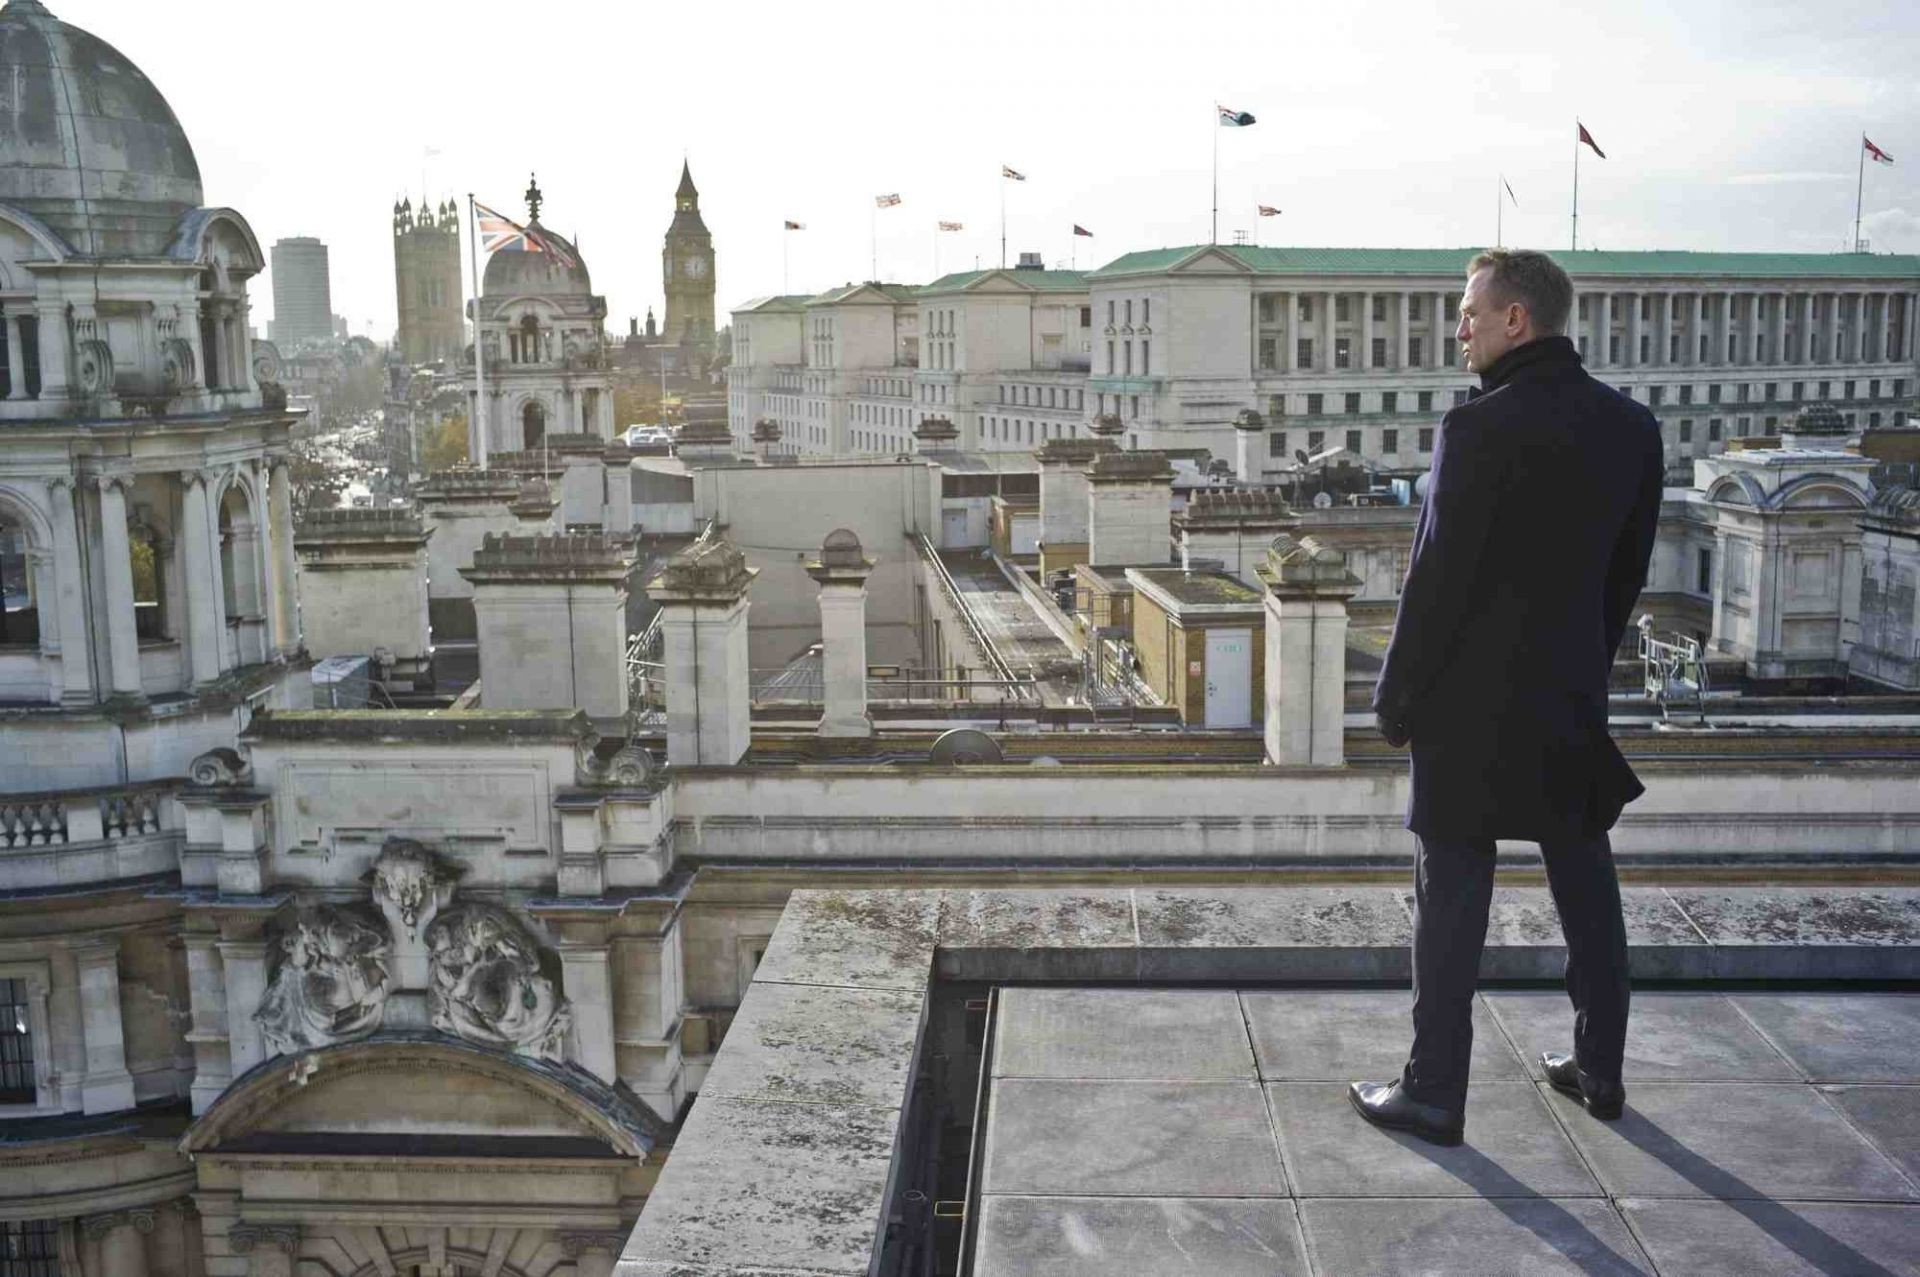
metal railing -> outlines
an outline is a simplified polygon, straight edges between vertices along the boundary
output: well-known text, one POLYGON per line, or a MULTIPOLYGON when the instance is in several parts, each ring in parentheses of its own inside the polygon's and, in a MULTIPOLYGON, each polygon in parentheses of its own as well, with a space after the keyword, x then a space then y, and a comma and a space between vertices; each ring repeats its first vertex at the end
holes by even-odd
POLYGON ((1019 686, 1032 690, 1032 679, 1022 680, 1000 654, 994 644, 990 641, 930 540, 925 533, 915 533, 915 544, 922 557, 931 567, 943 596, 960 620, 969 639, 987 662, 995 679, 1008 686, 1019 686))
POLYGON ((1651 615, 1643 615, 1637 624, 1640 632, 1639 653, 1644 665, 1644 696, 1660 704, 1663 720, 1669 719, 1673 703, 1689 702, 1700 723, 1706 722, 1706 699, 1709 689, 1708 671, 1698 640, 1677 633, 1667 640, 1655 637, 1651 615))

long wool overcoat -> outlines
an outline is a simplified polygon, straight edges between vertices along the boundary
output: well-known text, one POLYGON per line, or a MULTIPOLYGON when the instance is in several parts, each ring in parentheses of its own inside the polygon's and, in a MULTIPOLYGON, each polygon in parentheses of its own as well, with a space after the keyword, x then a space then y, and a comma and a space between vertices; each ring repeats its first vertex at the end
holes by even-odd
POLYGON ((1589 375, 1570 340, 1556 335, 1516 347, 1485 372, 1480 389, 1445 415, 1434 445, 1432 467, 1389 650, 1374 693, 1375 711, 1405 725, 1411 736, 1413 782, 1406 827, 1431 840, 1562 839, 1604 832, 1644 789, 1607 733, 1606 696, 1610 667, 1649 569, 1662 493, 1662 441, 1656 420, 1647 409, 1589 375))

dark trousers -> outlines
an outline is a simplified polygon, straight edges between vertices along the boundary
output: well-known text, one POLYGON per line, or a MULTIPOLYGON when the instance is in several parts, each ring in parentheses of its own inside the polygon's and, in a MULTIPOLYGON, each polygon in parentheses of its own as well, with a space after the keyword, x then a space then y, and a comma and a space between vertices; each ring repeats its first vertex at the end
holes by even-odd
MULTIPOLYGON (((1418 1101, 1458 1112, 1464 1111, 1472 1045, 1472 1008, 1494 883, 1495 847, 1493 840, 1454 842, 1416 838, 1413 992, 1414 1043, 1402 1079, 1404 1091, 1418 1101)), ((1594 838, 1541 843, 1541 849, 1567 949, 1566 988, 1575 1010, 1574 1053, 1579 1066, 1597 1079, 1615 1083, 1620 1077, 1629 1006, 1626 941, 1617 879, 1608 837, 1603 833, 1594 838)))

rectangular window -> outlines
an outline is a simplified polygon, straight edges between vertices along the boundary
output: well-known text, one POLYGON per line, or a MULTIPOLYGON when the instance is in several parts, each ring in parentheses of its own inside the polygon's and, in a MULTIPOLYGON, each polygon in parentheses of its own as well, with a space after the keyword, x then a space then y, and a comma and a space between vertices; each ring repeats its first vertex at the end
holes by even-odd
POLYGON ((1269 449, 1269 457, 1287 458, 1287 434, 1283 431, 1273 432, 1268 435, 1269 449))
POLYGON ((1130 395, 1130 416, 1136 419, 1139 415, 1139 395, 1130 395))
POLYGON ((1343 406, 1343 412, 1349 415, 1357 415, 1361 410, 1361 397, 1359 393, 1348 392, 1344 395, 1343 406))
POLYGON ((1418 336, 1408 337, 1409 367, 1419 367, 1423 365, 1423 347, 1422 338, 1418 336))
POLYGON ((1397 411, 1397 391, 1384 391, 1382 395, 1381 411, 1385 413, 1392 413, 1397 411))
POLYGON ((1307 413, 1311 416, 1323 414, 1323 395, 1319 393, 1310 393, 1307 397, 1307 413))
POLYGON ((1843 383, 1843 392, 1841 398, 1846 399, 1853 399, 1855 396, 1855 388, 1856 384, 1853 380, 1848 380, 1843 383))
POLYGON ((1347 337, 1337 337, 1335 341, 1334 358, 1334 367, 1338 369, 1346 369, 1351 367, 1351 351, 1352 339, 1347 337))
POLYGON ((1142 325, 1150 325, 1150 308, 1151 304, 1150 299, 1143 298, 1141 303, 1142 309, 1142 325))
POLYGON ((1744 404, 1748 401, 1750 388, 1746 383, 1742 383, 1736 386, 1736 402, 1744 404))
POLYGON ((1144 339, 1140 342, 1141 362, 1140 372, 1142 376, 1150 376, 1150 342, 1144 339))
POLYGON ((1722 396, 1722 386, 1718 383, 1713 383, 1708 388, 1708 404, 1717 404, 1721 402, 1722 396))
POLYGON ((1370 361, 1369 366, 1376 368, 1385 367, 1387 363, 1387 339, 1383 337, 1374 337, 1371 342, 1370 361))
POLYGON ((1092 321, 1092 310, 1091 306, 1083 306, 1079 308, 1080 327, 1085 328, 1091 327, 1092 321))
POLYGON ((1642 364, 1648 363, 1650 359, 1650 347, 1651 337, 1643 334, 1639 341, 1637 356, 1637 361, 1642 364))
POLYGON ((1468 391, 1464 388, 1460 388, 1453 391, 1453 406, 1463 406, 1468 400, 1468 391))
POLYGON ((1774 382, 1765 383, 1764 392, 1764 400, 1769 403, 1777 400, 1778 396, 1778 383, 1774 382))
POLYGON ((1682 419, 1679 424, 1679 440, 1683 445, 1692 443, 1693 425, 1692 419, 1682 419))
POLYGON ((1410 321, 1418 321, 1422 319, 1423 313, 1423 302, 1421 296, 1413 295, 1408 298, 1408 317, 1410 321))
POLYGON ((1693 385, 1689 383, 1683 384, 1679 387, 1679 403, 1682 405, 1690 405, 1693 401, 1693 385))
POLYGON ((1347 430, 1345 434, 1345 448, 1348 453, 1357 457, 1362 455, 1362 432, 1358 430, 1347 430))
POLYGON ((1877 411, 1870 413, 1868 424, 1870 428, 1878 428, 1880 424, 1881 413, 1877 411))
POLYGON ((1588 318, 1589 308, 1589 298, 1583 296, 1578 299, 1577 306, 1577 315, 1580 320, 1584 321, 1588 318))
POLYGON ((1259 340, 1259 361, 1258 365, 1261 370, 1273 370, 1276 366, 1276 339, 1268 337, 1264 337, 1259 340))
POLYGON ((1303 295, 1298 298, 1298 319, 1304 322, 1312 320, 1312 301, 1311 296, 1303 295))
POLYGON ((1433 444, 1434 430, 1430 427, 1422 427, 1418 429, 1417 440, 1418 451, 1424 454, 1431 453, 1433 444))
POLYGON ((1111 327, 1115 324, 1116 304, 1113 299, 1109 299, 1107 309, 1106 321, 1107 325, 1111 327))
POLYGON ((1712 549, 1700 547, 1696 549, 1696 593, 1705 596, 1710 596, 1712 592, 1712 549))
POLYGON ((1271 323, 1275 321, 1275 299, 1273 294, 1261 294, 1258 301, 1258 318, 1261 323, 1271 323))
POLYGON ((1831 398, 1831 381, 1823 380, 1818 383, 1818 399, 1825 400, 1831 398))
MULTIPOLYGON (((31 1032, 30 1008, 26 979, 0 979, 0 1104, 32 1104, 37 1098, 34 1064, 34 1045, 31 1032)), ((0 1259, 6 1258, 6 1252, 0 1249, 0 1259)))
POLYGON ((1316 454, 1323 450, 1325 443, 1325 432, 1321 430, 1313 430, 1308 432, 1308 450, 1310 454, 1316 454))
POLYGON ((1269 399, 1268 413, 1269 417, 1278 417, 1286 415, 1287 409, 1286 397, 1282 395, 1271 395, 1269 399))
POLYGON ((1350 304, 1351 298, 1347 293, 1335 294, 1335 322, 1347 322, 1350 317, 1350 304))
POLYGON ((1722 438, 1722 420, 1718 418, 1711 418, 1708 425, 1708 438, 1710 442, 1719 442, 1722 438))
POLYGON ((1124 323, 1130 326, 1133 321, 1133 302, 1131 298, 1124 301, 1124 323))
POLYGON ((1877 379, 1871 379, 1868 383, 1868 392, 1867 397, 1871 399, 1876 399, 1880 397, 1880 381, 1877 379))
POLYGON ((1457 339, 1449 336, 1445 339, 1444 352, 1444 366, 1451 368, 1458 364, 1457 339))
POLYGON ((1430 412, 1433 407, 1433 392, 1425 390, 1418 392, 1417 407, 1419 412, 1430 412))
POLYGON ((1662 402, 1663 398, 1664 386, 1655 384, 1648 387, 1648 402, 1650 406, 1659 406, 1662 402))
POLYGON ((1620 337, 1616 334, 1610 334, 1608 340, 1609 362, 1618 363, 1620 359, 1620 337))
POLYGON ((1382 453, 1390 455, 1398 452, 1398 431, 1394 428, 1387 428, 1382 431, 1382 453))
POLYGON ((59 1222, 55 1220, 29 1220, 0 1223, 0 1277, 57 1277, 64 1271, 58 1253, 59 1222))
POLYGON ((1744 438, 1750 436, 1752 418, 1749 416, 1740 416, 1737 421, 1736 432, 1739 437, 1744 438))
POLYGON ((1133 341, 1123 342, 1124 370, 1125 375, 1131 376, 1133 372, 1133 341))
POLYGON ((1296 345, 1296 366, 1303 369, 1310 369, 1313 365, 1313 344, 1311 338, 1298 338, 1296 345))

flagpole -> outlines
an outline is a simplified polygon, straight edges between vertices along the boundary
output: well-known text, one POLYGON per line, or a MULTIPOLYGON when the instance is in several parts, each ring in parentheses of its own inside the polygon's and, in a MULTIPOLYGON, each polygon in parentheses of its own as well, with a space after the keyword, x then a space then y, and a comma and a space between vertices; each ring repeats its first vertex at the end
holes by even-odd
POLYGON ((1572 226, 1570 251, 1577 251, 1578 195, 1578 180, 1580 152, 1579 124, 1576 120, 1575 155, 1573 187, 1572 226))
POLYGON ((1862 218, 1862 204, 1864 185, 1864 161, 1866 150, 1864 133, 1858 155, 1859 172, 1857 179, 1855 232, 1852 251, 1860 252, 1860 230, 1862 218))
POLYGON ((782 237, 783 257, 782 296, 786 295, 790 292, 789 281, 789 253, 790 231, 786 229, 783 221, 783 232, 782 237))
POLYGON ((470 450, 471 458, 484 470, 487 465, 486 426, 486 405, 484 375, 484 345, 481 326, 481 278, 477 262, 477 236, 473 194, 469 191, 469 235, 470 265, 473 283, 473 341, 475 372, 475 401, 471 425, 473 446, 470 450))
POLYGON ((1496 247, 1504 247, 1503 228, 1504 200, 1504 174, 1500 173, 1496 193, 1497 218, 1496 223, 1496 247))
POLYGON ((938 247, 940 230, 938 221, 936 218, 936 227, 933 233, 933 268, 932 279, 940 279, 939 260, 939 251, 938 247))
POLYGON ((1006 183, 1009 179, 1005 176, 1005 167, 1003 164, 1003 173, 1000 185, 1000 218, 1001 224, 1000 247, 1000 269, 1005 270, 1006 244, 1006 183))
POLYGON ((877 216, 878 202, 877 197, 874 204, 870 209, 870 278, 876 282, 880 279, 877 267, 877 216))
POLYGON ((1210 244, 1217 244, 1218 182, 1218 139, 1221 126, 1219 108, 1216 103, 1212 147, 1212 206, 1210 236, 1210 244))

